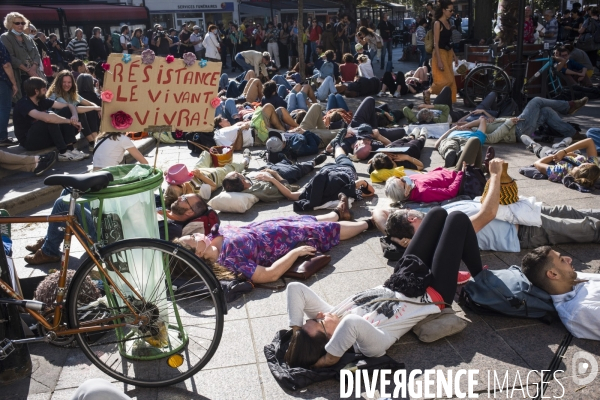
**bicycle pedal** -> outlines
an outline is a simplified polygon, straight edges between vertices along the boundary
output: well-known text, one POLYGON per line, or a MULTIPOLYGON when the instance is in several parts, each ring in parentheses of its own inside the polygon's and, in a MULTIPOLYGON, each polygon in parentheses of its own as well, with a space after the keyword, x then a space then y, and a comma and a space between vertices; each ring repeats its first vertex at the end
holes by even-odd
POLYGON ((0 342, 0 360, 3 360, 7 358, 11 353, 15 351, 15 348, 12 342, 12 341, 7 338, 6 338, 1 341, 0 342))

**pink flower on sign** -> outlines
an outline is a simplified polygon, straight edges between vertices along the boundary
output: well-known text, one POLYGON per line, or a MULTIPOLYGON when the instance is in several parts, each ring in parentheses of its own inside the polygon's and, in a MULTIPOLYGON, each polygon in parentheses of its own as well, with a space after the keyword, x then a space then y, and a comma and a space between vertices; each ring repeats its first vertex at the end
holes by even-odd
POLYGON ((166 62, 168 63, 172 63, 174 60, 175 59, 173 55, 168 55, 166 58, 166 62))
POLYGON ((113 94, 110 90, 106 90, 101 93, 101 98, 103 102, 111 102, 113 98, 113 94))
POLYGON ((102 63, 101 66, 104 71, 109 71, 111 66, 110 64, 106 63, 102 63))
POLYGON ((119 111, 118 112, 111 115, 111 122, 114 128, 118 130, 124 130, 128 128, 132 125, 133 120, 131 116, 125 112, 119 111))
POLYGON ((155 52, 150 49, 146 49, 148 50, 144 50, 141 54, 142 58, 142 63, 147 64, 152 64, 155 60, 155 52))
POLYGON ((197 59, 196 55, 195 54, 191 52, 186 52, 188 53, 183 54, 183 60, 186 66, 190 67, 190 66, 194 65, 197 59))
POLYGON ((210 105, 214 108, 218 107, 221 102, 221 100, 217 97, 216 97, 212 99, 210 105))

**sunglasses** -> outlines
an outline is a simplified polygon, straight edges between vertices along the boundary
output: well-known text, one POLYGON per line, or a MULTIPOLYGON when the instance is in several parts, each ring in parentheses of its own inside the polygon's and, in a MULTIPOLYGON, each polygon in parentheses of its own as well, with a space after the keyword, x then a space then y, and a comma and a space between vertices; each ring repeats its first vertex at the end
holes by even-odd
POLYGON ((187 198, 189 196, 185 195, 181 195, 183 196, 180 196, 180 200, 181 199, 187 203, 191 210, 192 208, 192 207, 187 198))
POLYGON ((24 22, 13 22, 13 25, 23 25, 23 26, 27 24, 24 22))
POLYGON ((324 320, 322 319, 318 319, 314 318, 316 319, 310 319, 313 321, 321 324, 323 328, 324 332, 326 336, 329 336, 327 332, 324 324, 324 320))

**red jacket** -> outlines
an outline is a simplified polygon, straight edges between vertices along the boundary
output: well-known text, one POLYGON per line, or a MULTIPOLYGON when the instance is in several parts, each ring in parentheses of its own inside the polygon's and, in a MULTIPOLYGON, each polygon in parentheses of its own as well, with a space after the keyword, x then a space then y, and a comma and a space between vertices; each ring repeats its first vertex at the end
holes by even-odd
POLYGON ((423 202, 427 203, 432 202, 439 202, 453 198, 458 195, 464 173, 439 167, 432 171, 422 174, 414 174, 409 177, 414 182, 414 186, 411 191, 409 197, 409 201, 423 202))

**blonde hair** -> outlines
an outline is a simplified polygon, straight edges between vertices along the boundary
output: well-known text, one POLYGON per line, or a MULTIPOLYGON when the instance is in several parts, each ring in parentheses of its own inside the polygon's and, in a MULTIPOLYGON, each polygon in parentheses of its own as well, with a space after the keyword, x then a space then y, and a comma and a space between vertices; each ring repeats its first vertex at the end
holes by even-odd
POLYGON ((367 55, 361 55, 356 59, 361 63, 366 63, 368 60, 369 59, 367 55))
POLYGON ((47 92, 47 98, 54 94, 58 98, 62 98, 69 103, 74 102, 78 99, 77 87, 76 82, 73 75, 70 71, 64 70, 59 72, 47 92), (64 78, 68 76, 72 79, 72 83, 71 89, 67 92, 64 92, 62 85, 64 78))
POLYGON ((593 188, 596 182, 600 177, 600 168, 594 164, 587 163, 580 166, 577 171, 572 173, 572 175, 576 183, 586 188, 593 188))
POLYGON ((26 23, 25 28, 31 22, 21 14, 17 12, 12 12, 8 14, 7 14, 4 20, 4 25, 6 29, 11 30, 13 27, 13 23, 16 18, 20 18, 26 23))
MULTIPOLYGON (((205 258, 199 257, 210 266, 218 280, 232 280, 238 278, 239 276, 231 271, 225 267, 220 265, 205 258)), ((190 251, 195 254, 195 249, 191 246, 178 238, 173 240, 173 243, 177 244, 185 249, 190 251)))

